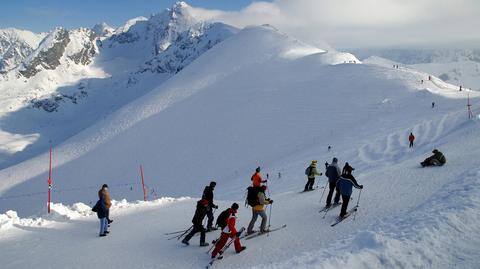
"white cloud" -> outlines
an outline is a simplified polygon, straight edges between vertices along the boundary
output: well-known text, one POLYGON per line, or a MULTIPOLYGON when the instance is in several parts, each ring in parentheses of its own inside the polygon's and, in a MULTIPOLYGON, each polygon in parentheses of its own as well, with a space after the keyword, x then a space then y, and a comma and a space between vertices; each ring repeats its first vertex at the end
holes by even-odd
POLYGON ((229 12, 192 8, 192 12, 201 17, 218 20, 239 27, 268 23, 290 34, 308 42, 319 43, 323 40, 337 47, 388 46, 416 46, 455 43, 465 41, 480 40, 480 1, 476 0, 275 0, 271 2, 256 2, 237 12, 229 12))

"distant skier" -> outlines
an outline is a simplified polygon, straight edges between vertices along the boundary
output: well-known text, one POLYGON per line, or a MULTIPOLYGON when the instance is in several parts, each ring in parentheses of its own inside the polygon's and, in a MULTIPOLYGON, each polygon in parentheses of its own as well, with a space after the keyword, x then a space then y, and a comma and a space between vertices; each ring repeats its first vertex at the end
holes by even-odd
POLYGON ((104 197, 107 210, 106 215, 107 220, 108 224, 110 224, 114 221, 109 218, 109 211, 112 205, 111 198, 109 193, 108 186, 107 184, 103 184, 101 190, 100 188, 99 193, 102 192, 103 197, 104 197))
POLYGON ((409 146, 411 149, 414 145, 415 136, 414 136, 412 132, 411 132, 408 138, 409 142, 409 146))
POLYGON ((236 226, 236 218, 235 214, 236 214, 239 207, 238 203, 233 203, 231 207, 228 210, 228 214, 226 217, 225 227, 221 227, 222 229, 221 235, 219 240, 215 243, 215 247, 211 255, 212 259, 216 257, 225 245, 230 237, 233 239, 236 252, 239 253, 246 249, 246 247, 241 245, 239 237, 240 237, 240 233, 236 229, 235 224, 236 226))
MULTIPOLYGON (((329 181, 329 191, 326 202, 326 206, 327 208, 331 206, 331 201, 333 193, 336 189, 336 184, 341 174, 340 168, 338 166, 338 159, 334 157, 331 164, 327 167, 327 170, 325 174, 328 177, 329 181)), ((338 204, 340 199, 340 194, 337 189, 334 200, 334 204, 338 204)))
POLYGON ((328 152, 330 152, 331 148, 330 144, 327 149, 328 152))
POLYGON ((100 221, 100 229, 99 236, 102 237, 106 236, 109 232, 108 230, 107 209, 105 201, 105 197, 103 192, 99 191, 98 194, 99 199, 96 203, 92 209, 92 211, 97 213, 97 216, 100 221))
POLYGON ((256 187, 260 187, 261 185, 261 183, 266 183, 267 181, 268 180, 263 180, 260 173, 261 169, 260 167, 257 167, 254 174, 253 174, 251 178, 252 184, 252 186, 256 187))
POLYGON ((432 109, 435 107, 435 102, 432 102, 432 107, 431 105, 432 109))
POLYGON ((356 169, 352 167, 351 167, 348 162, 346 162, 342 170, 342 174, 350 174, 356 169))
POLYGON ((208 200, 204 199, 202 199, 197 202, 196 209, 194 216, 192 220, 193 226, 193 228, 190 233, 186 235, 186 237, 182 240, 182 244, 189 245, 189 240, 198 232, 200 232, 200 246, 208 246, 209 244, 205 242, 205 228, 204 228, 202 223, 207 213, 208 204, 208 200))
POLYGON ((213 199, 214 195, 213 192, 216 185, 216 181, 211 181, 209 185, 205 187, 203 193, 202 198, 207 200, 208 201, 208 205, 207 212, 206 214, 208 219, 207 228, 207 232, 212 231, 210 230, 215 230, 218 228, 213 227, 214 216, 213 213, 213 208, 217 209, 219 207, 213 203, 213 199))
POLYGON ((359 189, 363 189, 363 185, 359 185, 356 180, 352 174, 342 174, 337 184, 339 188, 342 198, 342 202, 343 202, 341 207, 340 216, 338 217, 342 218, 346 217, 348 205, 352 192, 352 186, 359 189))
POLYGON ((435 149, 432 151, 433 155, 427 158, 422 162, 421 163, 422 167, 429 166, 442 166, 446 163, 446 159, 442 152, 441 152, 436 149, 435 149))
POLYGON ((307 167, 305 173, 307 176, 307 182, 305 186, 304 191, 306 191, 313 190, 313 186, 315 181, 315 177, 316 175, 321 176, 322 174, 323 173, 319 173, 316 168, 317 162, 317 160, 312 160, 312 161, 309 167, 307 167))
POLYGON ((254 233, 253 227, 259 215, 262 219, 260 229, 261 233, 267 232, 266 228, 267 218, 264 207, 266 205, 272 204, 273 200, 265 197, 265 191, 267 187, 264 185, 260 187, 249 187, 249 192, 247 197, 249 206, 252 206, 252 218, 247 229, 247 235, 254 233))

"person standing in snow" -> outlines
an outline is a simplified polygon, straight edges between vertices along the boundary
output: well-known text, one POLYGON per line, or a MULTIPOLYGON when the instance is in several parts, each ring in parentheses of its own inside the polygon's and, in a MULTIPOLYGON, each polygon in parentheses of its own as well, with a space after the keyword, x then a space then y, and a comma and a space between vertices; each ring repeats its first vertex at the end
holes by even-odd
MULTIPOLYGON (((329 181, 329 192, 327 196, 326 205, 328 209, 331 205, 331 201, 333 194, 333 193, 336 189, 336 184, 341 174, 340 167, 339 169, 338 162, 338 158, 334 157, 331 164, 327 167, 326 176, 328 177, 329 181)), ((337 190, 335 195, 334 202, 336 204, 338 204, 340 199, 340 194, 338 190, 337 190)))
POLYGON ((435 102, 432 102, 432 110, 435 106, 435 102))
POLYGON ((260 187, 261 185, 261 183, 266 183, 267 181, 268 180, 263 180, 260 173, 261 169, 260 167, 257 167, 254 174, 253 174, 251 178, 252 184, 252 186, 256 187, 260 187))
POLYGON ((236 214, 239 207, 238 203, 233 203, 231 207, 228 210, 229 213, 226 219, 226 226, 222 228, 220 239, 215 243, 215 247, 211 255, 212 259, 216 257, 220 252, 227 242, 230 237, 234 240, 235 252, 239 253, 246 249, 246 247, 241 245, 239 237, 240 237, 240 233, 236 229, 235 224, 236 226, 236 218, 235 214, 236 214))
POLYGON ((412 132, 411 132, 408 138, 409 142, 409 147, 412 148, 414 144, 413 143, 415 139, 415 137, 412 132))
POLYGON ((307 180, 304 190, 305 191, 313 190, 313 186, 315 181, 315 177, 316 175, 321 176, 322 174, 323 173, 319 173, 316 168, 317 162, 317 160, 312 160, 312 161, 310 165, 306 170, 307 180))
POLYGON ((108 186, 107 184, 103 184, 101 189, 99 191, 99 197, 101 192, 103 197, 104 197, 105 201, 106 209, 107 207, 106 217, 108 224, 110 224, 114 221, 109 218, 109 211, 112 205, 111 198, 109 193, 108 186))
POLYGON ((108 229, 107 214, 107 210, 108 212, 106 205, 104 195, 100 190, 98 193, 99 200, 96 203, 92 210, 93 211, 97 213, 97 216, 100 221, 100 229, 99 236, 102 237, 106 236, 109 232, 108 229))
POLYGON ((186 236, 182 241, 182 243, 188 246, 189 244, 189 240, 198 232, 200 232, 200 246, 208 246, 209 244, 205 242, 205 229, 203 226, 203 220, 205 217, 207 213, 208 204, 208 200, 204 199, 202 199, 197 202, 196 209, 193 219, 192 218, 193 227, 192 231, 188 234, 186 236))
POLYGON ((213 214, 213 208, 217 209, 219 207, 213 203, 213 199, 214 195, 213 192, 216 185, 216 181, 211 181, 209 185, 210 186, 206 186, 203 192, 202 198, 207 200, 208 201, 208 205, 207 212, 206 214, 208 219, 207 228, 207 232, 217 229, 213 226, 214 215, 213 214))
POLYGON ((337 183, 339 189, 341 194, 343 203, 342 204, 340 213, 339 217, 342 218, 346 217, 347 213, 348 203, 349 203, 352 192, 352 186, 359 189, 363 189, 363 185, 359 185, 356 180, 352 174, 342 174, 340 178, 337 183))
POLYGON ((350 174, 356 169, 352 167, 351 167, 348 162, 346 162, 342 170, 342 174, 350 174))
POLYGON ((253 227, 259 215, 262 219, 260 229, 261 234, 262 233, 267 232, 266 227, 267 220, 267 216, 265 212, 265 205, 273 204, 273 200, 266 198, 265 194, 265 190, 268 188, 264 185, 260 187, 255 187, 258 188, 257 200, 254 206, 252 206, 252 218, 247 229, 247 235, 254 233, 253 227))

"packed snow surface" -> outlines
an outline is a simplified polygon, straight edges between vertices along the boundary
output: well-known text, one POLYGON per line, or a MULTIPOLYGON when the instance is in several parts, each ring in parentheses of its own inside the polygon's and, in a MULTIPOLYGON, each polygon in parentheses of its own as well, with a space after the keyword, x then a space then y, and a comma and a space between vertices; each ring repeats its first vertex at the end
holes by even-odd
MULTIPOLYGON (((1 194, 0 237, 1 264, 6 268, 29 268, 41 266, 48 268, 173 268, 204 268, 209 260, 206 249, 197 247, 199 237, 194 237, 187 248, 176 240, 167 240, 164 234, 190 227, 196 200, 210 180, 218 181, 214 196, 222 211, 234 201, 242 205, 238 214, 238 226, 248 226, 251 210, 243 206, 245 190, 255 167, 261 166, 263 175, 269 175, 268 194, 274 201, 271 210, 271 227, 287 224, 286 228, 252 240, 243 240, 248 249, 237 256, 231 248, 214 268, 478 268, 480 263, 477 253, 480 246, 479 215, 480 174, 479 121, 466 118, 466 99, 469 94, 477 116, 478 91, 457 91, 455 86, 437 80, 421 83, 429 74, 406 68, 399 69, 373 62, 363 64, 350 54, 312 48, 267 26, 246 28, 207 51, 185 68, 158 87, 54 148, 53 187, 54 214, 45 217, 46 181, 48 174, 48 153, 44 154, 0 171, 0 190, 1 194), (354 191, 350 207, 359 203, 358 213, 334 227, 330 227, 339 213, 338 207, 324 215, 318 212, 323 207, 325 197, 319 202, 323 189, 301 194, 305 181, 304 169, 315 158, 323 172, 322 163, 335 157, 356 167, 354 174, 365 189, 354 191), (98 219, 88 209, 95 203, 99 186, 108 182, 112 198, 134 200, 143 197, 139 172, 140 163, 144 169, 148 195, 154 201, 129 203, 125 201, 113 204, 111 233, 105 238, 98 238, 98 219), (447 163, 444 167, 420 168, 419 164, 436 147, 446 155, 447 163), (415 147, 408 149, 408 135, 412 131, 416 136, 415 147), (158 199, 154 197, 178 197, 158 199)), ((323 175, 315 181, 321 187, 325 186, 326 180, 323 175)), ((219 233, 207 233, 207 242, 211 242, 219 233)))

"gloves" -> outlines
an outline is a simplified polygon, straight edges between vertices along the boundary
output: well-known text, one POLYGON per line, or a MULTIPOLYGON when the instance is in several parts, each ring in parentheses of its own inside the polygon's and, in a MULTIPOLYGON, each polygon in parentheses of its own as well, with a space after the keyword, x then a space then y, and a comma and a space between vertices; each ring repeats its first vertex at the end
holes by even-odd
POLYGON ((263 183, 267 183, 267 180, 264 180, 263 183))
POLYGON ((273 200, 269 200, 270 204, 274 203, 273 202, 273 200))
POLYGON ((363 189, 363 185, 360 185, 360 189, 363 189))
POLYGON ((218 205, 213 205, 213 208, 218 209, 218 205))

